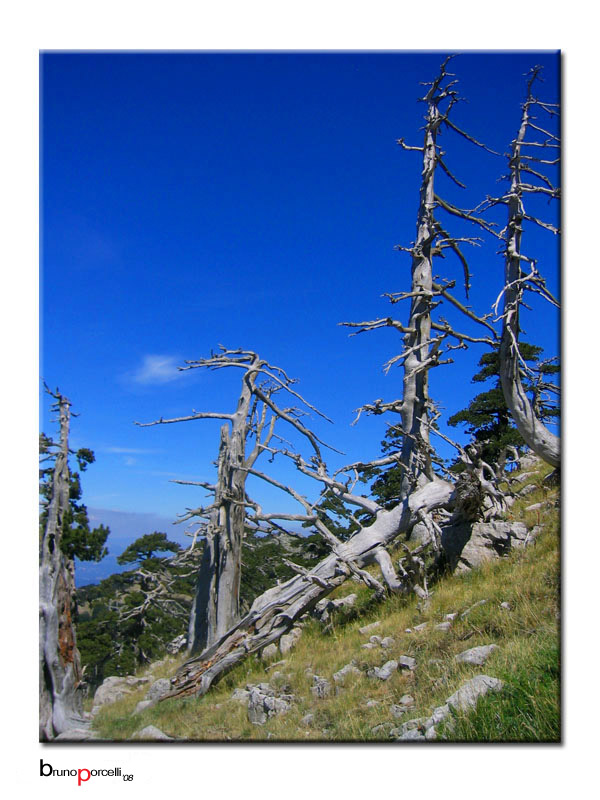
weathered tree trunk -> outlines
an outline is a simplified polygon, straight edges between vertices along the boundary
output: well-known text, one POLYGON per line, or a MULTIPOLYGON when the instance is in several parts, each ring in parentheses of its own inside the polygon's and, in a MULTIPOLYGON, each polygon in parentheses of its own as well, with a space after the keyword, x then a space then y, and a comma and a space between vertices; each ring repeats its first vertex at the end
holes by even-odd
POLYGON ((234 421, 231 436, 227 425, 222 426, 218 463, 218 475, 215 493, 215 508, 212 518, 207 527, 205 548, 198 577, 194 609, 190 625, 189 648, 192 652, 204 650, 238 621, 240 609, 241 554, 244 534, 245 512, 244 502, 246 473, 239 470, 239 466, 244 464, 245 431, 241 429, 245 426, 247 409, 240 403, 244 416, 239 418, 239 424, 234 421))
MULTIPOLYGON (((521 178, 523 161, 522 148, 527 146, 526 135, 530 125, 529 108, 535 101, 531 93, 531 86, 537 74, 535 70, 529 83, 528 98, 524 104, 520 129, 511 149, 510 164, 511 187, 506 200, 508 211, 505 257, 505 283, 503 325, 500 352, 500 377, 505 400, 521 436, 534 453, 554 467, 560 467, 560 438, 555 435, 539 420, 522 384, 519 371, 519 312, 524 286, 522 262, 530 260, 522 256, 521 244, 523 225, 526 217, 522 197, 525 191, 540 191, 553 197, 558 195, 558 191, 547 187, 524 187, 521 178)), ((539 146, 550 146, 548 142, 539 146)))
POLYGON ((402 497, 406 497, 414 487, 425 480, 434 478, 429 449, 429 427, 428 423, 429 405, 429 371, 426 365, 430 352, 432 288, 433 281, 432 262, 432 245, 436 233, 433 216, 435 204, 434 177, 437 159, 436 142, 441 115, 437 105, 440 99, 437 93, 440 78, 432 87, 426 98, 428 109, 423 148, 423 163, 422 178, 415 244, 412 252, 411 285, 412 298, 407 332, 404 339, 406 356, 404 363, 403 392, 401 410, 403 437, 400 462, 403 466, 402 497))
POLYGON ((70 417, 70 402, 60 394, 55 394, 60 423, 60 444, 53 471, 51 496, 49 501, 47 519, 40 545, 39 590, 39 664, 40 741, 46 741, 71 728, 85 725, 82 712, 82 699, 78 688, 81 681, 81 670, 79 653, 77 649, 73 616, 75 587, 73 561, 63 554, 60 546, 64 515, 68 509, 70 485, 68 459, 69 449, 68 444, 70 417))
POLYGON ((250 350, 227 350, 221 346, 219 353, 198 361, 188 361, 185 369, 203 367, 211 369, 240 368, 244 370, 239 399, 234 413, 194 412, 191 416, 168 420, 162 419, 147 425, 164 424, 203 419, 222 419, 228 421, 221 429, 216 484, 175 481, 201 486, 213 494, 213 502, 208 506, 189 511, 182 519, 200 518, 206 521, 201 529, 206 540, 188 631, 188 651, 202 652, 238 622, 240 611, 241 558, 248 506, 255 510, 255 518, 264 521, 268 519, 246 494, 246 479, 257 459, 269 446, 277 419, 283 419, 309 440, 315 453, 319 454, 318 438, 299 421, 296 408, 279 408, 273 398, 278 391, 285 391, 319 414, 291 387, 294 382, 280 368, 272 366, 250 350), (254 436, 254 447, 246 456, 246 442, 254 436))
POLYGON ((483 219, 444 200, 435 191, 434 182, 437 165, 458 186, 465 188, 444 163, 438 139, 442 126, 449 128, 478 146, 487 149, 484 145, 456 126, 449 118, 450 112, 459 99, 455 88, 456 80, 446 80, 452 75, 446 71, 450 56, 442 63, 439 74, 421 100, 427 104, 423 146, 408 146, 402 138, 397 141, 404 149, 422 154, 422 168, 415 242, 409 247, 398 245, 397 249, 411 254, 411 285, 409 290, 386 295, 392 303, 410 299, 410 311, 407 324, 388 317, 364 322, 341 324, 359 328, 358 333, 382 327, 393 327, 403 335, 403 348, 401 353, 389 360, 385 366, 386 371, 396 364, 402 364, 404 370, 402 400, 384 403, 380 400, 362 407, 359 412, 379 414, 389 410, 401 414, 402 423, 398 426, 403 436, 397 467, 402 470, 400 499, 433 478, 433 450, 430 444, 430 433, 436 413, 429 394, 429 369, 452 362, 451 358, 442 359, 442 355, 456 349, 465 349, 467 341, 494 345, 496 335, 493 327, 486 319, 479 317, 454 297, 450 290, 457 282, 445 279, 437 284, 433 278, 433 259, 451 249, 462 265, 467 297, 470 279, 468 263, 461 250, 462 243, 477 245, 478 237, 454 237, 435 216, 438 209, 489 230, 490 226, 483 219), (445 299, 472 321, 487 328, 486 336, 478 336, 456 330, 443 318, 432 320, 432 312, 445 299), (450 345, 448 338, 457 340, 458 344, 450 345))
MULTIPOLYGON (((234 626, 198 656, 189 660, 172 680, 173 690, 168 697, 193 694, 202 695, 218 680, 248 655, 279 639, 304 614, 310 611, 316 603, 348 578, 352 571, 374 563, 383 564, 384 578, 389 569, 388 559, 382 557, 385 547, 422 518, 423 514, 448 503, 453 495, 453 485, 438 479, 434 479, 390 511, 379 510, 373 523, 357 532, 349 541, 338 547, 314 568, 268 590, 255 600, 249 612, 234 626)), ((407 581, 398 583, 395 589, 414 590, 410 567, 405 574, 407 581)), ((393 571, 390 580, 396 581, 393 571)))
MULTIPOLYGON (((432 258, 450 246, 463 264, 467 291, 469 278, 468 266, 458 246, 461 241, 473 243, 471 238, 458 239, 449 235, 434 217, 434 210, 438 205, 451 214, 484 226, 484 222, 440 199, 434 192, 434 173, 438 162, 451 178, 461 186, 441 160, 442 153, 436 141, 440 124, 445 123, 472 142, 479 143, 448 120, 448 113, 458 98, 452 81, 445 86, 447 58, 426 95, 427 114, 423 147, 409 147, 399 140, 405 149, 416 150, 424 154, 416 239, 409 251, 413 258, 411 291, 389 296, 392 301, 411 298, 409 322, 405 325, 388 317, 372 321, 346 324, 364 331, 386 326, 394 327, 405 336, 403 352, 389 361, 387 367, 400 361, 404 363, 403 398, 390 403, 376 402, 359 410, 377 414, 390 410, 401 414, 403 439, 401 452, 373 462, 348 465, 330 477, 315 445, 316 455, 309 464, 299 456, 282 449, 269 448, 272 453, 282 453, 292 458, 301 472, 319 481, 337 497, 368 512, 372 519, 344 544, 326 528, 313 505, 294 490, 246 465, 247 471, 282 489, 296 499, 305 509, 304 521, 310 521, 331 546, 333 552, 310 571, 296 567, 300 574, 283 584, 273 587, 255 600, 248 614, 196 657, 189 660, 172 680, 173 690, 169 696, 204 695, 211 685, 249 654, 257 651, 280 638, 302 616, 351 575, 356 575, 379 594, 386 592, 384 586, 363 567, 377 563, 389 591, 414 591, 425 600, 428 591, 420 585, 425 565, 418 554, 429 542, 410 552, 406 546, 398 576, 386 547, 403 532, 408 532, 417 521, 427 525, 433 547, 439 546, 439 528, 429 513, 434 509, 451 504, 454 499, 454 486, 434 476, 429 435, 432 422, 432 404, 429 397, 428 370, 448 361, 440 361, 440 345, 448 337, 455 337, 463 348, 465 341, 491 342, 454 331, 446 321, 432 322, 431 311, 439 303, 433 299, 443 296, 466 313, 468 317, 495 333, 487 321, 477 317, 447 293, 453 282, 437 286, 433 281, 432 258), (370 498, 352 494, 360 470, 393 463, 403 468, 399 505, 391 510, 384 509, 370 498), (444 113, 438 106, 446 100, 444 113), (433 329, 439 333, 432 339, 433 329)), ((263 515, 254 503, 257 512, 254 519, 293 519, 284 515, 263 515)))

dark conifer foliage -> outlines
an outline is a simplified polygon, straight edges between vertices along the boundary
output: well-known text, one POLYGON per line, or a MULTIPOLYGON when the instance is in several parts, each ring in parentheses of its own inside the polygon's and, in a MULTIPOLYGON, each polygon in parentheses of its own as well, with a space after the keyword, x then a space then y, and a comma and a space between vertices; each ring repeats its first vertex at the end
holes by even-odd
POLYGON ((117 558, 117 562, 121 565, 138 561, 145 562, 155 558, 154 553, 164 553, 169 552, 176 553, 181 549, 178 543, 168 540, 166 534, 162 532, 154 532, 142 536, 129 545, 123 553, 117 558))
MULTIPOLYGON (((91 529, 86 506, 81 502, 82 492, 80 472, 69 471, 69 502, 63 517, 60 544, 62 552, 70 559, 76 558, 82 561, 99 561, 107 555, 109 551, 105 544, 110 532, 109 528, 103 525, 91 529)), ((46 524, 48 513, 48 506, 52 491, 52 479, 59 445, 42 432, 39 437, 40 468, 39 472, 40 482, 39 490, 40 498, 40 529, 43 530, 46 524)), ((94 463, 95 457, 93 451, 87 448, 81 448, 75 452, 69 451, 74 456, 80 471, 84 472, 89 464, 94 463)))
MULTIPOLYGON (((448 418, 448 424, 452 426, 462 425, 474 441, 482 445, 481 453, 483 460, 491 464, 497 462, 506 447, 511 446, 521 451, 525 444, 512 419, 506 403, 500 382, 500 358, 498 349, 482 355, 477 365, 482 368, 472 377, 472 383, 481 383, 493 380, 495 384, 489 389, 476 395, 466 408, 448 418)), ((523 368, 522 383, 530 396, 538 417, 544 421, 558 417, 559 411, 551 402, 546 392, 550 385, 545 379, 559 371, 559 367, 550 360, 540 361, 542 348, 522 341, 520 348, 521 356, 530 369, 527 373, 523 368)))

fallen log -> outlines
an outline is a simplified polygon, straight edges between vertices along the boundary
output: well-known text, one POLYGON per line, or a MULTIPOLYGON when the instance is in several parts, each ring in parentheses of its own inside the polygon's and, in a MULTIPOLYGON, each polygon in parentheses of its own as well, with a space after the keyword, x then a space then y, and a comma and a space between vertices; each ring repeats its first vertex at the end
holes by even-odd
MULTIPOLYGON (((298 574, 283 584, 270 588, 256 599, 248 613, 222 637, 199 655, 188 660, 171 680, 173 690, 161 699, 206 694, 212 685, 250 654, 258 651, 275 641, 291 629, 295 622, 358 570, 373 563, 384 563, 383 578, 391 591, 424 591, 415 581, 415 569, 404 567, 402 576, 398 579, 391 565, 391 559, 385 557, 385 548, 401 534, 410 530, 415 523, 422 520, 424 515, 451 502, 454 491, 453 485, 445 481, 435 478, 409 496, 394 509, 378 511, 372 524, 359 530, 351 539, 334 547, 332 553, 320 562, 315 568, 304 574, 298 574)), ((407 558, 410 563, 411 556, 407 549, 407 558)))

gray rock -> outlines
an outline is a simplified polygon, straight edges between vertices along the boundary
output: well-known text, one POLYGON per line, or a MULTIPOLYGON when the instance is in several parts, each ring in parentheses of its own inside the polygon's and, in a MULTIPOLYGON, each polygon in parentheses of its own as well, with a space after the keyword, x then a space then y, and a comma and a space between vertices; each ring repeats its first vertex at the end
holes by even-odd
POLYGON ((417 728, 413 728, 403 733, 399 736, 397 738, 398 741, 425 740, 425 735, 417 728))
POLYGON ((370 700, 366 701, 365 706, 369 708, 371 707, 375 707, 381 704, 381 701, 376 700, 372 699, 368 699, 370 700))
POLYGON ((537 487, 535 483, 529 483, 517 492, 517 497, 526 497, 529 495, 534 493, 538 487, 537 487))
POLYGON ((450 707, 446 702, 446 704, 436 707, 432 713, 430 717, 425 720, 424 726, 426 729, 438 724, 448 717, 450 713, 450 707))
POLYGON ((523 483, 531 477, 535 475, 537 473, 530 471, 526 472, 524 472, 518 475, 511 479, 511 481, 514 481, 518 483, 523 483))
POLYGON ((388 649, 394 646, 395 642, 395 640, 392 636, 388 636, 381 639, 380 644, 384 649, 388 649))
POLYGON ((530 484, 520 489, 517 493, 518 497, 525 497, 535 492, 539 488, 534 484, 530 484))
POLYGON ((450 621, 446 621, 436 625, 434 629, 445 632, 449 630, 452 626, 452 624, 450 621))
POLYGON ((96 737, 91 729, 87 728, 74 728, 65 731, 55 737, 53 741, 83 741, 97 738, 96 737))
POLYGON ((537 537, 543 529, 541 525, 536 525, 529 531, 523 545, 528 545, 535 541, 537 537))
POLYGON ((485 675, 477 675, 460 687, 459 690, 449 697, 445 702, 451 707, 460 711, 464 711, 476 707, 478 699, 491 691, 497 692, 502 690, 504 683, 499 679, 485 675))
POLYGON ((498 646, 494 644, 489 645, 474 647, 464 651, 454 657, 456 662, 481 666, 486 662, 494 650, 498 649, 498 646))
POLYGON ((247 683, 246 687, 248 691, 252 691, 255 687, 260 693, 270 696, 275 696, 275 689, 267 682, 262 682, 256 685, 248 684, 247 683))
POLYGON ((393 704, 390 708, 390 712, 393 717, 397 719, 401 718, 407 711, 407 707, 401 705, 393 704))
POLYGON ((333 679, 335 683, 339 683, 344 684, 345 678, 349 675, 361 675, 361 670, 356 666, 355 662, 351 662, 343 667, 337 672, 333 674, 333 679))
POLYGON ((141 700, 136 706, 134 710, 133 714, 139 714, 147 708, 152 707, 156 704, 156 701, 148 700, 141 700))
POLYGON ((418 718, 410 720, 406 722, 398 728, 393 729, 390 733, 391 736, 399 740, 432 740, 437 738, 437 733, 434 726, 440 722, 448 715, 449 710, 446 705, 435 710, 431 717, 427 718, 418 718))
POLYGON ((351 594, 345 597, 332 600, 326 598, 318 602, 316 605, 313 613, 319 618, 321 622, 325 623, 329 620, 331 612, 341 608, 350 608, 354 606, 357 598, 357 594, 351 594))
POLYGON ((306 726, 310 726, 313 724, 315 716, 313 713, 308 713, 300 721, 302 725, 306 726))
POLYGON ((295 645, 301 636, 302 634, 302 629, 298 627, 294 627, 289 633, 282 636, 279 641, 279 648, 282 655, 287 654, 295 645))
POLYGON ((149 725, 133 734, 131 738, 132 740, 151 741, 174 741, 173 737, 167 735, 155 726, 149 725))
POLYGON ((331 691, 331 685, 328 680, 321 676, 313 675, 313 685, 310 690, 315 698, 322 699, 330 695, 331 691))
POLYGON ((251 691, 237 687, 233 692, 230 699, 237 702, 247 705, 249 701, 251 691))
POLYGON ((132 676, 127 676, 134 679, 134 683, 128 681, 126 677, 110 676, 104 680, 95 692, 91 714, 93 717, 97 714, 101 707, 119 701, 133 692, 137 686, 148 682, 149 678, 137 679, 132 676))
POLYGON ((353 593, 353 594, 348 595, 343 598, 339 598, 331 601, 335 608, 339 608, 343 607, 347 608, 352 607, 356 604, 357 594, 353 593))
POLYGON ((531 453, 527 453, 520 457, 519 461, 521 469, 527 469, 535 467, 540 464, 540 459, 535 454, 531 453))
POLYGON ((506 601, 505 601, 500 604, 500 608, 504 609, 505 610, 511 611, 512 609, 511 605, 506 601))
POLYGON ((359 628, 359 633, 364 634, 362 635, 369 633, 377 628, 381 625, 381 621, 376 621, 372 623, 359 628))
POLYGON ((372 642, 368 642, 368 643, 361 645, 361 649, 376 649, 378 646, 378 644, 372 642))
POLYGON ((145 700, 154 701, 168 694, 171 690, 171 681, 167 678, 161 678, 152 683, 145 696, 145 700))
POLYGON ((480 566, 487 561, 505 556, 513 549, 524 546, 527 536, 527 528, 524 523, 515 521, 507 522, 496 521, 471 524, 459 524, 443 526, 441 540, 444 552, 450 566, 456 573, 461 573, 480 566))
POLYGON ((404 723, 400 728, 401 732, 404 732, 424 727, 425 718, 415 718, 404 723))
POLYGON ((375 726, 371 729, 371 733, 375 735, 381 736, 388 737, 390 732, 393 727, 393 723, 385 722, 375 726))
POLYGON ((428 625, 428 622, 424 622, 414 626, 413 630, 416 631, 422 631, 426 629, 428 625))
POLYGON ((390 660, 381 667, 380 668, 376 667, 369 669, 367 673, 368 677, 378 679, 384 681, 388 680, 398 668, 398 661, 390 660))
POLYGON ((273 642, 262 649, 261 655, 262 661, 269 661, 277 657, 278 653, 278 649, 277 644, 273 642))
POLYGON ((458 614, 457 612, 452 612, 454 613, 449 613, 444 616, 445 620, 452 621, 456 618, 458 614))
POLYGON ((414 697, 408 694, 405 694, 399 699, 398 704, 403 707, 408 708, 415 706, 415 701, 414 697))
POLYGON ((542 508, 544 504, 540 502, 541 503, 535 503, 523 509, 527 512, 538 510, 542 508))
POLYGON ((417 545, 426 543, 430 541, 431 535, 425 523, 421 522, 417 522, 413 527, 408 541, 417 545))
POLYGON ((417 664, 416 660, 410 656, 402 655, 398 659, 398 664, 399 668, 404 669, 413 670, 416 668, 417 664))
POLYGON ((378 635, 373 635, 369 638, 369 642, 376 644, 380 644, 382 640, 382 637, 378 635))
POLYGON ((248 705, 248 719, 252 724, 261 725, 265 724, 268 719, 276 715, 286 713, 289 709, 294 699, 292 695, 282 695, 278 697, 273 694, 266 694, 262 692, 259 685, 251 690, 248 705))

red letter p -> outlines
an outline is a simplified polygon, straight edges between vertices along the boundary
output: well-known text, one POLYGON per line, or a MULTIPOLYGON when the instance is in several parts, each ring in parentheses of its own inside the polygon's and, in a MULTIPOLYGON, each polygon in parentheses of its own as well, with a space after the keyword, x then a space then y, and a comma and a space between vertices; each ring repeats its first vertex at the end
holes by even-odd
POLYGON ((91 775, 90 771, 89 770, 84 768, 85 769, 78 769, 78 786, 81 786, 81 782, 88 781, 91 775), (81 773, 87 773, 87 777, 83 777, 81 773))

